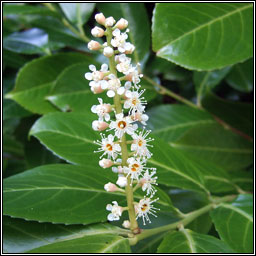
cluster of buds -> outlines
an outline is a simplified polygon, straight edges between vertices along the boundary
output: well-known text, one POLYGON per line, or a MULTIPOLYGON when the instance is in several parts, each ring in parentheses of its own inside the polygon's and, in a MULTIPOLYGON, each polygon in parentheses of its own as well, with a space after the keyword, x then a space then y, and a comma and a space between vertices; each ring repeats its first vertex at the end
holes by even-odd
MULTIPOLYGON (((118 175, 116 184, 110 183, 105 184, 104 189, 109 192, 125 192, 124 188, 128 186, 132 187, 132 192, 139 188, 147 194, 138 202, 134 202, 133 207, 136 214, 136 219, 142 217, 144 226, 147 220, 150 223, 149 214, 155 215, 157 209, 151 204, 159 199, 151 199, 157 190, 155 188, 157 177, 154 176, 157 169, 146 167, 147 160, 153 156, 149 149, 152 145, 148 143, 154 140, 148 136, 150 132, 145 129, 146 124, 148 117, 145 113, 146 100, 142 96, 145 90, 141 90, 139 85, 142 74, 139 73, 138 68, 139 64, 132 66, 132 59, 125 55, 132 54, 135 48, 130 42, 125 42, 128 38, 128 21, 122 18, 117 23, 113 17, 104 18, 104 14, 100 13, 95 16, 96 21, 106 29, 97 26, 93 28, 91 32, 93 36, 98 37, 107 36, 107 42, 102 44, 93 40, 88 43, 89 50, 96 50, 100 51, 109 59, 110 69, 106 63, 102 65, 100 71, 93 65, 88 66, 92 72, 85 73, 85 78, 90 81, 89 86, 94 94, 106 92, 107 97, 114 98, 114 105, 103 102, 102 98, 98 98, 99 104, 92 106, 91 111, 98 115, 98 120, 93 121, 92 128, 96 131, 107 131, 108 135, 100 133, 101 139, 94 142, 100 147, 96 152, 101 152, 99 164, 102 168, 110 168, 118 175), (143 129, 138 129, 138 123, 144 125, 143 129), (123 145, 125 145, 125 150, 126 158, 124 156, 123 145), (131 138, 126 141, 126 136, 131 138), (125 29, 125 33, 120 31, 125 29), (129 145, 130 150, 126 149, 129 145), (120 104, 118 108, 116 104, 120 104)), ((129 209, 127 206, 123 207, 119 206, 117 201, 113 201, 112 204, 108 204, 106 208, 110 212, 107 217, 109 221, 119 220, 123 211, 129 209)), ((126 228, 130 228, 130 222, 126 219, 122 224, 126 228)))

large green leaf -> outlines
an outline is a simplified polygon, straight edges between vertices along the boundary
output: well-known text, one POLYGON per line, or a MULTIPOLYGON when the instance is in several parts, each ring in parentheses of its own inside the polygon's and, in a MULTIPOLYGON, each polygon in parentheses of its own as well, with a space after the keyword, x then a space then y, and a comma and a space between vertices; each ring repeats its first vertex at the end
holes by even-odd
POLYGON ((36 15, 34 14, 43 15, 47 15, 59 17, 61 15, 56 12, 52 11, 47 8, 38 5, 20 4, 4 4, 3 9, 3 14, 4 16, 11 15, 36 15))
POLYGON ((7 99, 4 99, 3 102, 3 120, 5 120, 9 118, 13 118, 16 117, 20 118, 28 116, 32 114, 32 113, 26 110, 15 102, 11 100, 7 99))
POLYGON ((253 5, 249 3, 158 3, 154 11, 153 22, 153 50, 157 52, 157 55, 170 61, 189 69, 202 70, 212 70, 217 69, 243 61, 252 56, 253 52, 253 5))
POLYGON ((169 143, 171 146, 182 151, 189 155, 199 159, 203 159, 218 165, 227 170, 240 169, 247 166, 253 162, 253 156, 252 143, 242 137, 227 130, 220 125, 216 123, 217 124, 208 124, 201 126, 194 127, 189 130, 180 138, 174 142, 169 143))
POLYGON ((193 79, 197 93, 197 98, 199 103, 201 99, 201 98, 206 92, 211 90, 212 89, 221 82, 222 79, 227 75, 230 70, 230 67, 227 67, 220 70, 210 71, 199 72, 195 71, 193 75, 193 79))
POLYGON ((60 6, 62 10, 66 16, 71 22, 80 26, 87 22, 94 9, 95 5, 95 3, 59 3, 60 6))
POLYGON ((252 195, 244 194, 245 195, 240 195, 231 203, 223 203, 219 205, 211 212, 211 216, 218 232, 222 240, 226 242, 232 248, 238 253, 253 253, 253 199, 252 195))
POLYGON ((62 253, 67 252, 72 253, 76 253, 80 252, 84 253, 89 251, 94 252, 101 252, 105 247, 106 252, 129 252, 130 250, 126 240, 113 235, 125 233, 125 231, 119 228, 105 223, 103 224, 95 224, 86 226, 80 225, 55 225, 48 223, 41 223, 29 221, 30 222, 20 219, 16 219, 4 216, 3 221, 3 249, 5 253, 24 253, 33 250, 33 252, 42 253, 42 252, 55 253, 59 252, 62 253), (98 239, 102 239, 102 244, 98 245, 94 245, 94 249, 87 243, 93 242, 93 238, 98 241, 98 239), (79 241, 83 243, 82 247, 78 245, 79 241), (106 240, 101 238, 106 235, 106 240), (116 241, 116 245, 111 242, 116 241), (120 246, 125 246, 121 250, 120 246), (108 246, 106 242, 110 242, 108 246))
POLYGON ((150 42, 150 27, 146 9, 143 3, 101 3, 97 5, 97 6, 100 11, 103 12, 106 17, 113 16, 117 20, 122 17, 128 20, 130 32, 129 33, 129 39, 133 45, 134 44, 136 48, 134 52, 136 62, 142 62, 142 64, 145 62, 149 54, 150 42))
POLYGON ((24 55, 18 54, 14 52, 4 49, 3 52, 3 63, 4 65, 12 68, 17 69, 23 66, 29 59, 24 55))
MULTIPOLYGON (((71 224, 87 224, 106 221, 108 213, 105 206, 113 201, 118 201, 119 205, 126 206, 126 198, 125 194, 120 192, 110 193, 104 190, 104 184, 110 182, 115 183, 117 179, 117 175, 109 170, 104 170, 95 164, 87 163, 85 167, 70 165, 60 164, 41 166, 6 179, 4 182, 4 215, 8 215, 14 217, 24 218, 27 220, 36 220, 42 222, 47 222, 71 224)), ((172 210, 170 199, 163 191, 159 190, 156 195, 160 198, 155 205, 162 210, 168 211, 172 210)), ((136 200, 142 199, 143 195, 142 191, 138 190, 134 196, 136 200)))
POLYGON ((150 109, 147 113, 149 116, 148 127, 152 130, 153 134, 159 136, 165 141, 169 143, 176 140, 180 137, 189 129, 194 127, 198 125, 203 126, 207 124, 211 124, 215 123, 215 122, 211 115, 204 111, 195 109, 187 106, 181 105, 161 105, 150 109))
POLYGON ((226 80, 230 86, 234 87, 233 88, 238 90, 242 92, 248 92, 252 91, 253 87, 253 59, 249 59, 243 63, 236 64, 232 69, 228 76, 227 76, 226 80))
POLYGON ((45 54, 49 53, 48 44, 48 36, 43 30, 35 28, 34 28, 21 32, 16 32, 4 38, 3 42, 3 46, 4 48, 14 52, 26 54, 45 54))
POLYGON ((166 235, 163 241, 158 248, 158 253, 233 253, 234 251, 222 241, 212 236, 197 233, 192 231, 188 229, 184 229, 177 232, 171 232, 166 235))
POLYGON ((70 65, 88 60, 88 57, 80 54, 74 53, 63 53, 50 56, 42 57, 34 60, 26 64, 19 72, 16 81, 14 90, 5 96, 14 100, 24 107, 34 113, 43 114, 54 111, 58 111, 45 98, 49 93, 54 86, 54 82, 60 72, 70 65))
POLYGON ((254 129, 253 128, 253 104, 250 104, 242 102, 236 102, 228 100, 223 99, 213 94, 209 93, 203 98, 202 102, 202 106, 211 113, 215 115, 222 120, 228 124, 232 127, 252 137, 247 138, 252 141, 253 133, 254 129))

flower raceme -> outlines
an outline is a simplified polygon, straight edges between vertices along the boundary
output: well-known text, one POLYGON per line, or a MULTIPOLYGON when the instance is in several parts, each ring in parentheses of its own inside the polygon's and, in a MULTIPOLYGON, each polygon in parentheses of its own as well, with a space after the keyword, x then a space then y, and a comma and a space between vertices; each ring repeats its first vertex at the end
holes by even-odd
POLYGON ((145 226, 146 221, 150 222, 149 215, 155 216, 156 209, 152 204, 159 199, 152 199, 156 191, 156 169, 146 167, 147 161, 153 155, 148 148, 153 146, 148 143, 154 140, 147 136, 151 133, 145 129, 146 124, 148 117, 145 113, 146 100, 142 96, 145 90, 141 90, 140 80, 143 75, 138 72, 139 62, 133 67, 132 60, 127 54, 132 54, 135 49, 134 45, 127 41, 128 37, 128 21, 122 18, 117 23, 113 17, 106 18, 102 13, 95 14, 95 20, 105 28, 103 29, 97 26, 93 28, 91 32, 94 37, 101 37, 106 36, 107 42, 101 44, 97 41, 92 40, 88 44, 88 49, 101 51, 109 60, 109 65, 103 63, 99 71, 93 64, 89 66, 90 72, 85 73, 85 78, 90 81, 89 84, 91 91, 95 94, 106 92, 107 98, 114 98, 114 103, 103 102, 103 98, 98 98, 99 104, 91 106, 91 111, 98 116, 98 120, 93 121, 92 128, 96 131, 107 131, 108 135, 101 133, 101 140, 94 141, 100 148, 96 151, 101 153, 99 164, 102 168, 112 168, 113 172, 118 173, 116 184, 110 182, 104 185, 104 189, 109 192, 115 193, 117 191, 126 194, 128 206, 121 207, 116 200, 106 206, 106 208, 110 212, 107 217, 109 221, 119 220, 124 210, 128 210, 130 221, 125 220, 123 226, 127 228, 132 228, 137 219, 141 217, 145 226), (126 193, 132 193, 139 188, 147 194, 138 202, 128 202, 128 198, 132 198, 126 193), (142 130, 138 129, 138 123, 144 126, 142 130), (130 141, 126 141, 126 136, 130 137, 130 141), (134 212, 134 219, 132 216, 134 212))

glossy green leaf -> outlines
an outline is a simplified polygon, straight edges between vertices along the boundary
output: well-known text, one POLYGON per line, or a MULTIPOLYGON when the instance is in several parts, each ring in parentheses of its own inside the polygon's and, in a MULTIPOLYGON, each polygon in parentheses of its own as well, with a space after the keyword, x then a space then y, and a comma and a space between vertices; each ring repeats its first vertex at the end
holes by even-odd
POLYGON ((3 52, 3 61, 4 65, 5 65, 12 68, 17 69, 23 66, 29 60, 26 56, 4 49, 3 52))
POLYGON ((188 229, 184 229, 177 232, 171 232, 166 235, 163 241, 158 248, 158 253, 233 253, 234 251, 222 241, 212 236, 197 233, 192 231, 188 229))
POLYGON ((215 122, 213 118, 205 111, 199 110, 183 105, 174 104, 172 105, 161 105, 150 109, 147 113, 149 116, 148 126, 152 131, 153 134, 159 136, 165 141, 169 143, 175 141, 180 137, 188 130, 198 125, 203 126, 207 124, 214 124, 215 122))
POLYGON ((16 81, 14 90, 6 95, 6 98, 10 98, 14 100, 25 108, 29 110, 34 113, 44 114, 50 112, 58 110, 52 106, 53 105, 44 98, 49 94, 51 90, 54 86, 54 82, 57 77, 64 69, 70 65, 89 60, 86 56, 80 54, 74 53, 62 53, 54 55, 43 57, 36 59, 26 64, 19 72, 16 81))
POLYGON ((89 60, 86 62, 80 63, 72 65, 69 67, 63 70, 63 72, 58 76, 54 87, 50 94, 47 98, 52 104, 63 111, 72 111, 86 113, 91 113, 91 106, 97 104, 98 104, 98 97, 103 98, 104 103, 110 100, 105 96, 106 93, 100 95, 93 94, 90 88, 88 80, 83 77, 86 72, 91 72, 88 68, 90 64, 97 64, 89 60))
MULTIPOLYGON (((42 222, 47 222, 71 224, 87 224, 106 221, 108 213, 105 206, 113 201, 118 201, 119 205, 126 206, 126 195, 120 192, 110 193, 104 190, 104 185, 109 182, 115 183, 117 179, 117 175, 110 171, 105 171, 97 165, 89 163, 83 167, 82 166, 66 165, 62 164, 41 166, 6 179, 4 182, 4 200, 3 214, 9 216, 23 218, 27 220, 36 220, 42 222)), ((170 211, 172 208, 170 200, 161 190, 157 194, 159 201, 154 204, 162 210, 170 211)), ((136 200, 142 199, 144 193, 138 190, 134 196, 136 200)))
POLYGON ((84 41, 66 27, 64 25, 60 20, 54 17, 46 16, 47 17, 40 16, 42 17, 34 16, 30 21, 31 25, 35 27, 43 29, 49 36, 49 41, 57 44, 61 44, 62 46, 63 47, 68 46, 72 48, 80 49, 84 51, 88 51, 87 46, 84 41))
POLYGON ((18 53, 29 54, 45 54, 49 51, 48 48, 48 36, 43 30, 35 28, 34 28, 21 32, 16 32, 4 38, 3 42, 3 46, 4 48, 18 53))
POLYGON ((189 69, 199 70, 212 70, 222 68, 245 60, 252 56, 253 52, 253 5, 250 3, 160 3, 156 5, 153 17, 153 32, 152 36, 153 42, 153 50, 157 52, 157 55, 170 61, 189 69))
POLYGON ((228 76, 227 76, 226 80, 231 87, 242 92, 248 92, 252 91, 253 87, 253 59, 249 59, 243 63, 236 64, 232 69, 228 76))
POLYGON ((211 216, 218 232, 221 238, 225 242, 238 253, 253 253, 253 199, 252 195, 247 194, 243 194, 238 196, 232 203, 223 203, 219 205, 211 212, 211 216))
POLYGON ((250 171, 246 170, 240 171, 234 170, 236 171, 230 172, 231 179, 232 177, 232 182, 236 184, 242 189, 245 191, 253 191, 253 184, 254 180, 253 175, 253 170, 250 171))
MULTIPOLYGON (((92 252, 100 252, 102 246, 94 245, 94 251, 89 245, 87 241, 92 241, 92 237, 96 240, 101 239, 101 236, 107 236, 105 241, 102 238, 102 242, 114 241, 114 234, 117 233, 121 234, 125 232, 117 227, 105 223, 85 226, 81 225, 55 225, 48 223, 41 223, 29 221, 30 222, 20 219, 16 219, 5 216, 3 219, 3 248, 6 253, 24 253, 32 250, 38 253, 44 252, 53 253, 61 252, 62 253, 66 252, 75 253, 81 252, 85 253, 91 248, 92 252), (83 241, 83 248, 82 248, 76 244, 83 241), (111 240, 111 236, 113 236, 113 240, 111 240), (62 249, 59 247, 66 247, 62 249)), ((116 239, 116 246, 111 243, 104 249, 111 250, 111 246, 113 246, 112 252, 117 252, 119 247, 118 246, 124 246, 120 252, 129 252, 129 246, 126 246, 126 242, 116 239)))
POLYGON ((238 135, 231 132, 232 131, 227 130, 220 125, 216 123, 217 124, 207 124, 203 126, 198 126, 194 127, 187 131, 184 135, 174 142, 170 143, 171 146, 182 151, 191 156, 211 162, 222 167, 227 170, 240 169, 249 165, 253 160, 253 156, 252 143, 238 135))
POLYGON ((220 83, 222 79, 224 79, 226 75, 227 75, 231 68, 229 67, 227 67, 219 70, 211 71, 199 72, 195 71, 193 75, 193 79, 197 93, 198 102, 199 101, 200 101, 202 96, 208 91, 212 90, 214 87, 220 83))
POLYGON ((10 118, 18 117, 20 118, 28 116, 32 114, 32 113, 26 110, 15 102, 11 100, 7 99, 4 99, 3 102, 3 118, 4 120, 10 118))
POLYGON ((135 60, 136 62, 140 62, 144 64, 149 54, 148 54, 150 46, 150 27, 146 9, 143 3, 102 3, 97 5, 98 9, 103 12, 106 17, 113 16, 117 20, 121 18, 125 18, 129 23, 129 28, 130 30, 129 35, 129 39, 133 45, 134 44, 136 48, 134 52, 135 60))
POLYGON ((21 143, 15 139, 15 137, 8 134, 5 134, 4 138, 3 136, 3 151, 6 155, 7 153, 18 157, 19 158, 24 156, 24 149, 22 143, 21 143))
POLYGON ((18 4, 15 4, 7 5, 5 3, 3 10, 3 14, 4 16, 9 15, 36 15, 34 14, 43 15, 47 15, 59 17, 61 16, 56 12, 54 12, 46 8, 39 5, 18 4))
POLYGON ((251 137, 247 137, 252 141, 253 133, 254 129, 253 128, 253 104, 250 104, 241 102, 237 102, 223 99, 213 94, 208 93, 202 100, 202 106, 211 113, 232 127, 243 133, 251 137))
POLYGON ((68 18, 68 20, 75 24, 82 25, 85 23, 86 23, 93 11, 95 6, 95 3, 59 3, 59 5, 67 18, 68 18))

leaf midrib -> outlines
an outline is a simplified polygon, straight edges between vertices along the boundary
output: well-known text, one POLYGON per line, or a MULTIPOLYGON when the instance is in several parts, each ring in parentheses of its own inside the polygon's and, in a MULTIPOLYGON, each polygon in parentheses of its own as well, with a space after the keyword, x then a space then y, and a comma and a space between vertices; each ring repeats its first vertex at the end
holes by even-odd
POLYGON ((200 25, 197 27, 187 32, 173 40, 164 46, 163 46, 158 50, 157 54, 158 54, 163 50, 169 46, 177 41, 178 41, 186 36, 196 32, 197 31, 214 23, 218 21, 228 17, 231 16, 236 13, 241 12, 241 10, 247 9, 252 7, 252 5, 248 5, 241 7, 236 9, 236 10, 229 12, 212 20, 200 25))

